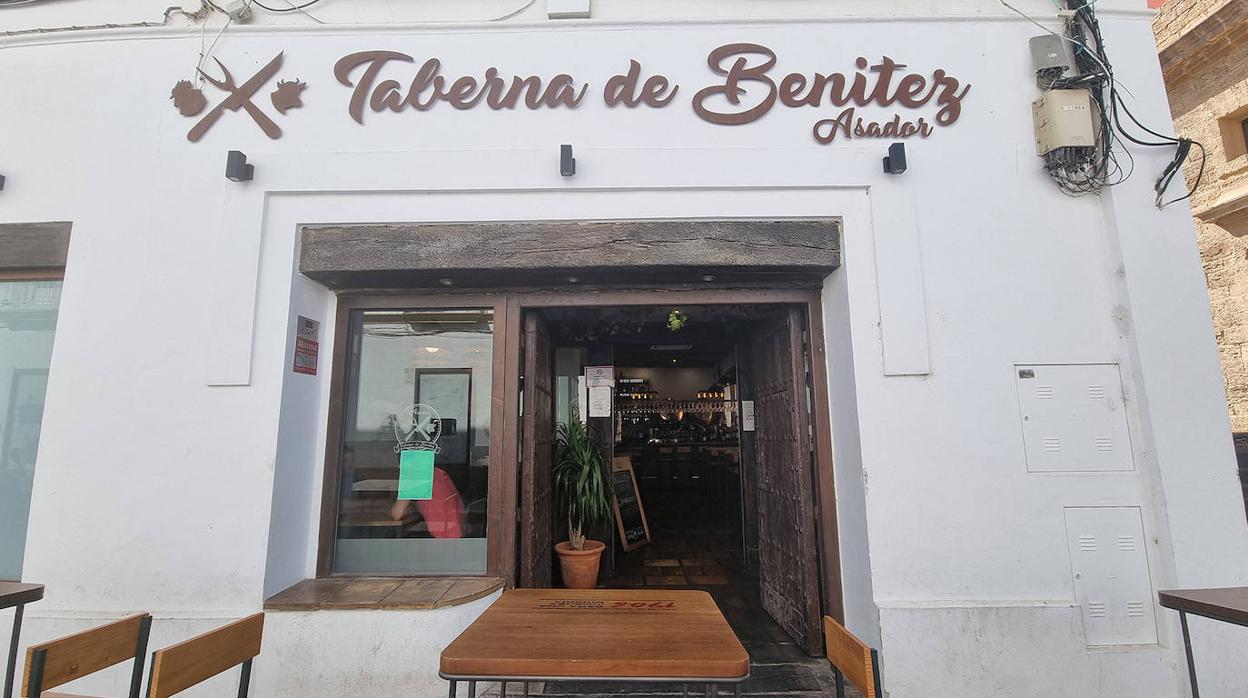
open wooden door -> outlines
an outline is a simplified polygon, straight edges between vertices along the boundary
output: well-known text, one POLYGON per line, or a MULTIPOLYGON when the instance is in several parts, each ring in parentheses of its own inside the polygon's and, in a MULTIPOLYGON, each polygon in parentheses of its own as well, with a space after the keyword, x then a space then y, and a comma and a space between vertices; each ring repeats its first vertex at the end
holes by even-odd
POLYGON ((822 654, 820 595, 813 485, 812 435, 807 386, 803 325, 799 309, 786 309, 778 319, 760 326, 749 345, 756 427, 754 435, 757 480, 756 491, 759 557, 759 583, 762 606, 796 643, 814 657, 822 654))
POLYGON ((518 566, 520 587, 547 588, 551 586, 553 537, 552 516, 553 507, 551 471, 554 423, 553 379, 553 352, 550 336, 543 319, 535 313, 526 313, 524 321, 523 348, 523 399, 521 428, 520 501, 521 511, 519 525, 520 557, 518 566))

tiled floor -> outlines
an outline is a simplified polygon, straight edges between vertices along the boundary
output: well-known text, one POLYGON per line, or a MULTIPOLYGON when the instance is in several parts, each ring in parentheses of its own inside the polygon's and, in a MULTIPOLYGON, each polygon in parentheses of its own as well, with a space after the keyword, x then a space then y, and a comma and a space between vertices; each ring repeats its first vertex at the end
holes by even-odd
MULTIPOLYGON (((617 556, 617 573, 602 580, 601 587, 649 587, 701 589, 712 595, 751 656, 751 676, 743 688, 743 695, 800 698, 835 695, 832 673, 825 659, 811 658, 801 651, 759 605, 756 578, 742 571, 740 525, 734 525, 732 508, 711 500, 694 507, 687 500, 665 504, 657 500, 647 507, 653 543, 632 553, 617 556)), ((642 698, 683 695, 681 686, 605 684, 547 684, 543 695, 584 698, 626 695, 642 698)), ((702 695, 699 688, 690 687, 691 694, 702 695)), ((730 691, 721 690, 720 695, 731 695, 730 691)))

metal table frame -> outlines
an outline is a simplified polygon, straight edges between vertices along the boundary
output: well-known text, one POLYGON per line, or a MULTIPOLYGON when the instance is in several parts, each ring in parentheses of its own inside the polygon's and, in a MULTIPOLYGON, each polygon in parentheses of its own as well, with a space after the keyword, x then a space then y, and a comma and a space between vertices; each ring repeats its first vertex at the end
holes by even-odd
POLYGON ((1159 591, 1159 604, 1163 607, 1177 611, 1179 615, 1191 690, 1193 698, 1199 698, 1199 692, 1187 619, 1188 614, 1243 627, 1248 627, 1248 623, 1226 615, 1215 615, 1211 613, 1205 613, 1189 608, 1180 608, 1167 602, 1166 596, 1174 595, 1183 600, 1188 600, 1180 595, 1186 591, 1204 591, 1202 590, 1159 591))
POLYGON ((1179 615, 1190 684, 1192 691, 1192 698, 1199 698, 1199 692, 1196 675, 1192 648, 1187 620, 1187 613, 1247 628, 1248 624, 1232 621, 1227 619, 1190 611, 1172 609, 1177 611, 1179 615))
POLYGON ((40 585, 27 585, 31 588, 23 592, 14 593, 0 603, 0 610, 12 607, 15 609, 6 667, 3 691, 3 698, 12 698, 18 647, 25 605, 42 599, 44 594, 44 587, 40 585))
POLYGON ((529 676, 470 676, 452 675, 439 671, 439 677, 449 681, 449 698, 457 698, 457 683, 465 680, 468 684, 468 698, 477 698, 476 687, 477 682, 490 683, 500 683, 500 698, 505 698, 507 683, 522 683, 524 687, 523 696, 529 696, 529 683, 538 682, 570 682, 655 683, 684 685, 683 696, 690 696, 690 686, 703 686, 703 696, 719 696, 719 686, 731 687, 734 698, 741 698, 742 683, 749 678, 748 672, 745 676, 729 679, 719 678, 665 677, 614 677, 568 676, 549 677, 529 676))

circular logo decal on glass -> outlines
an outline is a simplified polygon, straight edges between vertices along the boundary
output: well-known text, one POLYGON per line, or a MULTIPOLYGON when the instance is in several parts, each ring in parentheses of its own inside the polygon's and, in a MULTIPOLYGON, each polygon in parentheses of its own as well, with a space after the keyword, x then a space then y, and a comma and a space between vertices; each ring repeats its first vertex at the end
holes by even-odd
POLYGON ((418 402, 398 415, 391 415, 391 422, 396 440, 395 453, 410 450, 425 450, 437 452, 440 450, 437 444, 442 428, 441 417, 432 406, 418 402))

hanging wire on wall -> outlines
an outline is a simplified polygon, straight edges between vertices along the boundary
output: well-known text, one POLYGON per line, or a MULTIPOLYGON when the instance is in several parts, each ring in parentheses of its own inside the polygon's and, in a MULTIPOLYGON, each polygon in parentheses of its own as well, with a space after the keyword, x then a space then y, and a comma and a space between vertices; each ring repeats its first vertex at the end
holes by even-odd
POLYGON ((1046 169, 1063 192, 1075 196, 1098 192, 1126 181, 1134 171, 1134 159, 1129 150, 1128 142, 1138 146, 1175 148, 1174 156, 1154 183, 1155 203, 1159 209, 1190 198, 1199 187, 1203 178, 1207 157, 1204 145, 1192 139, 1167 136, 1145 126, 1130 110, 1120 91, 1131 93, 1116 80, 1094 6, 1097 0, 1053 0, 1058 9, 1066 11, 1065 35, 1053 31, 1022 12, 1005 0, 999 0, 1004 6, 1045 31, 1074 46, 1075 75, 1066 76, 1063 69, 1041 71, 1037 76, 1037 84, 1042 90, 1063 89, 1086 89, 1097 112, 1094 133, 1097 146, 1093 148, 1059 148, 1046 155, 1046 169), (1165 192, 1182 169, 1193 148, 1198 148, 1201 158, 1195 182, 1183 196, 1165 200, 1165 192))

